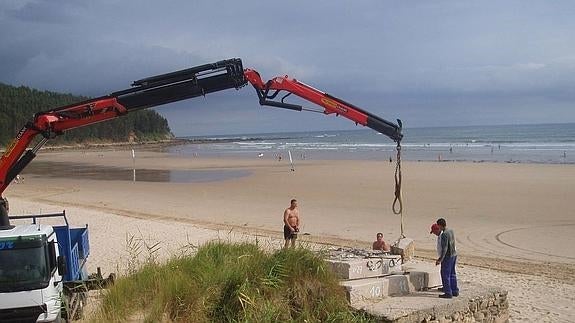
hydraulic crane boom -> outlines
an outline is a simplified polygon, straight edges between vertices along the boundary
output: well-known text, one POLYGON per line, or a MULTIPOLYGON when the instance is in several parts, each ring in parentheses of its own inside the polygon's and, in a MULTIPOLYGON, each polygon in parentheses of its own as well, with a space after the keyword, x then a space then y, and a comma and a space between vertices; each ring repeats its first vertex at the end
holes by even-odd
POLYGON ((262 80, 258 72, 247 68, 244 73, 246 78, 253 86, 256 90, 261 105, 265 105, 299 111, 306 110, 301 105, 297 105, 284 102, 284 99, 292 93, 324 108, 323 114, 334 114, 343 116, 358 124, 371 128, 389 137, 399 144, 403 136, 401 132, 402 122, 398 119, 398 125, 385 120, 342 100, 314 88, 297 80, 287 76, 274 78, 265 83, 262 80), (282 91, 289 92, 282 97, 281 101, 271 101, 282 91))
POLYGON ((241 59, 236 58, 203 65, 179 71, 147 78, 133 82, 132 88, 112 93, 101 97, 39 113, 20 130, 12 144, 8 146, 0 160, 0 195, 21 170, 26 167, 36 155, 36 153, 46 141, 59 135, 68 130, 116 118, 130 112, 204 95, 214 92, 232 88, 238 89, 247 83, 244 77, 241 59), (35 147, 26 151, 27 148, 38 133, 44 137, 35 147))
POLYGON ((0 159, 0 227, 10 225, 6 215, 7 203, 2 194, 15 177, 33 160, 37 152, 47 141, 69 130, 117 118, 130 112, 200 96, 210 93, 233 88, 238 89, 250 82, 256 90, 260 104, 299 111, 306 110, 303 106, 282 102, 288 95, 293 94, 325 108, 322 113, 341 115, 356 123, 369 127, 389 137, 399 144, 402 138, 401 121, 396 124, 383 119, 342 100, 329 95, 294 79, 286 77, 277 77, 264 83, 257 71, 250 69, 243 69, 241 58, 234 58, 161 75, 150 77, 133 82, 132 88, 112 93, 108 95, 78 103, 38 113, 19 132, 13 142, 9 145, 0 159), (279 103, 272 100, 282 91, 288 92, 279 103), (43 137, 33 148, 27 149, 38 134, 43 137))

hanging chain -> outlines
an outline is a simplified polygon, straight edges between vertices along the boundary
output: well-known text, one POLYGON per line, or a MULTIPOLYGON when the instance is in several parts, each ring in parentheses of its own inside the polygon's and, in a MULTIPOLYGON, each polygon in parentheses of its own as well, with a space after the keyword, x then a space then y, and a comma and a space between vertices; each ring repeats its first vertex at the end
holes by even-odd
POLYGON ((401 217, 400 237, 404 238, 403 211, 402 191, 401 188, 402 181, 401 160, 401 146, 399 141, 397 144, 396 170, 395 168, 395 198, 392 207, 393 213, 401 217))

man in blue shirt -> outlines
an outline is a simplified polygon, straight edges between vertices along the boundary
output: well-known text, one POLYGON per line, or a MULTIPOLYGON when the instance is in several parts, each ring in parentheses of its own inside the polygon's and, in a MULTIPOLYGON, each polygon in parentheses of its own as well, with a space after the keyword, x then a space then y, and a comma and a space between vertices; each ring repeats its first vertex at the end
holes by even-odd
POLYGON ((455 268, 456 264, 457 256, 455 242, 455 236, 453 230, 447 228, 445 219, 441 218, 436 221, 442 232, 440 237, 441 239, 439 257, 436 261, 436 265, 441 264, 441 275, 444 293, 438 297, 442 298, 451 298, 459 295, 459 290, 457 286, 457 280, 455 268))

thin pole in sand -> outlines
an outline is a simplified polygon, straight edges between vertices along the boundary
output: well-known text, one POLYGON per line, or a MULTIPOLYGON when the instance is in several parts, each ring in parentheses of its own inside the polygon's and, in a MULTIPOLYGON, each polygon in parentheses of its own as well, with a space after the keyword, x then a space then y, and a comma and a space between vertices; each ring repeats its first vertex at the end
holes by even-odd
POLYGON ((135 154, 135 150, 132 148, 131 150, 133 162, 133 182, 137 181, 136 180, 136 163, 135 154))
POLYGON ((295 170, 292 157, 291 152, 289 149, 288 152, 291 167, 291 171, 295 171, 295 170))

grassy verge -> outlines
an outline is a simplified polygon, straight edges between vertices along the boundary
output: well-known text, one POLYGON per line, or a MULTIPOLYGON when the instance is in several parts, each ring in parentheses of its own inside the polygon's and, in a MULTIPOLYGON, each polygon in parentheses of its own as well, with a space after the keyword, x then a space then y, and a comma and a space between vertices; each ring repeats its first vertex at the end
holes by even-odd
POLYGON ((348 306, 343 289, 338 284, 338 280, 327 267, 321 257, 304 248, 299 248, 267 253, 251 243, 236 244, 219 242, 211 242, 199 248, 194 256, 172 258, 165 264, 150 262, 134 273, 118 280, 113 288, 106 293, 101 308, 92 318, 93 322, 108 321, 124 321, 136 315, 147 322, 171 321, 182 322, 276 322, 280 321, 315 322, 365 322, 369 319, 355 312, 348 306))

